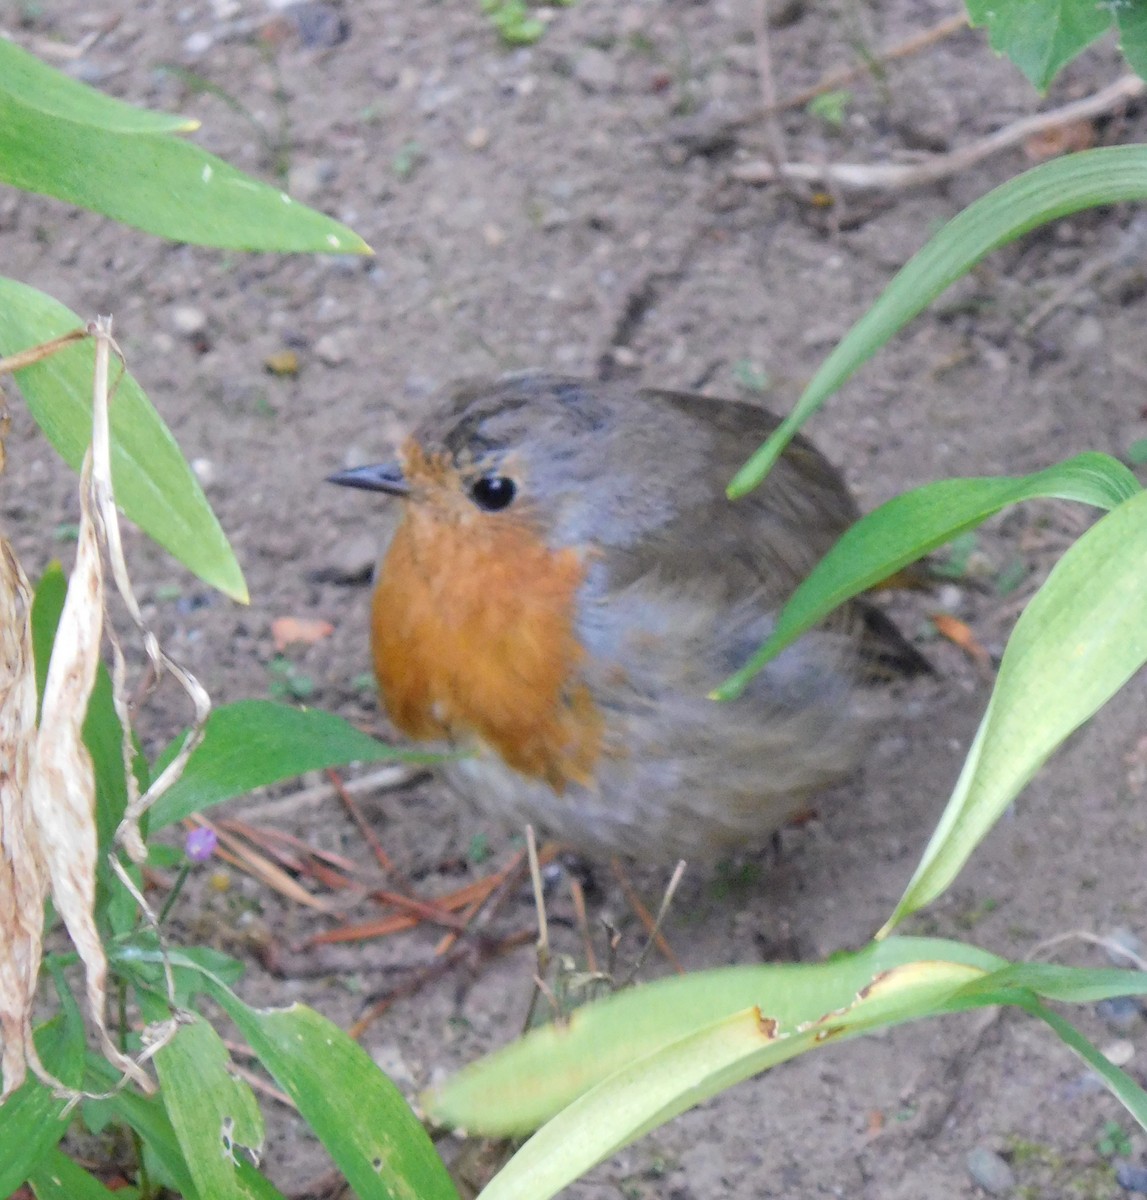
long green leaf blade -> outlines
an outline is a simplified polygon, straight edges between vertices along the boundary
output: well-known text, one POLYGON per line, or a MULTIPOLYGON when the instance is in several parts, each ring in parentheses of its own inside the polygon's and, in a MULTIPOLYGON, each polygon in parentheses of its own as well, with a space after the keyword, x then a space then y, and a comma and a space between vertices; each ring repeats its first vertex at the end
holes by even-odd
POLYGON ((250 1087, 229 1073, 230 1057, 221 1039, 211 1026, 198 1014, 186 1014, 174 1038, 154 1056, 165 1106, 184 1158, 200 1196, 206 1200, 248 1200, 265 1193, 239 1171, 249 1152, 260 1153, 264 1137, 263 1120, 250 1087))
POLYGON ((1141 490, 1130 469, 1107 455, 1090 452, 1029 476, 941 480, 897 496, 851 526, 787 601, 767 642, 713 694, 720 700, 735 699, 764 665, 840 605, 1010 505, 1037 498, 1061 498, 1110 509, 1141 490))
POLYGON ((732 967, 663 980, 621 992, 574 1011, 560 1026, 546 1025, 468 1067, 421 1098, 424 1109, 437 1121, 494 1137, 529 1132, 618 1071, 710 1026, 714 1022, 756 1006, 782 1036, 796 1033, 809 1022, 853 1003, 861 991, 884 972, 918 961, 948 961, 982 974, 1007 965, 1002 959, 970 946, 944 940, 906 937, 889 939, 824 963, 732 967))
POLYGON ((983 972, 962 962, 914 961, 891 967, 875 976, 840 1009, 812 1011, 808 1022, 788 1033, 777 1029, 759 1005, 724 1017, 617 1072, 560 1113, 529 1140, 481 1194, 481 1200, 545 1200, 599 1162, 672 1117, 739 1082, 817 1046, 920 1017, 938 1009, 969 980, 983 972))
MULTIPOLYGON (((236 558, 200 486, 166 426, 131 374, 120 377, 110 407, 113 481, 118 505, 126 515, 200 578, 235 599, 246 602, 248 593, 236 558)), ((85 340, 15 374, 34 419, 66 463, 78 471, 90 438, 94 346, 85 340)), ((15 353, 83 326, 83 320, 49 296, 14 280, 0 278, 0 356, 15 353)))
MULTIPOLYGON (((65 1100, 54 1096, 50 1088, 30 1073, 24 1083, 0 1107, 0 1195, 7 1196, 16 1191, 41 1160, 61 1140, 70 1121, 65 1114, 65 1100)), ((42 1062, 58 1078, 77 1088, 82 1080, 84 1057, 82 1025, 58 1016, 36 1031, 35 1043, 42 1062)))
MULTIPOLYGON (((390 747, 363 733, 336 715, 316 710, 301 710, 268 701, 248 700, 217 708, 209 716, 203 740, 191 756, 180 779, 159 798, 149 815, 153 831, 235 796, 311 771, 356 762, 401 761, 430 764, 440 756, 390 747)), ((173 756, 183 739, 179 738, 167 748, 155 766, 156 775, 173 756)))
POLYGON ((136 1200, 139 1194, 138 1189, 130 1187, 113 1192, 57 1148, 48 1154, 30 1175, 29 1180, 38 1200, 136 1200))
POLYGON ((0 89, 0 181, 96 211, 128 225, 178 241, 232 249, 339 254, 370 253, 365 242, 342 224, 293 200, 282 191, 255 180, 193 144, 166 134, 121 133, 42 111, 0 89))
POLYGON ((361 1200, 457 1200, 456 1190, 430 1139, 402 1096, 361 1047, 343 1031, 313 1010, 297 1005, 286 1009, 255 1010, 242 1003, 233 993, 217 987, 215 996, 237 1025, 258 1057, 294 1102, 361 1200))
POLYGON ((792 412, 768 440, 737 473, 728 488, 731 497, 743 495, 762 480, 794 434, 813 412, 889 339, 955 281, 963 276, 986 255, 1041 225, 1086 208, 1147 197, 1147 146, 1132 145, 1089 150, 1039 165, 995 189, 958 214, 904 266, 865 315, 858 320, 817 371, 792 412))
POLYGON ((979 842, 1052 751, 1112 696, 1147 660, 1147 493, 1141 492, 1104 517, 1065 553, 1019 619, 1006 648, 992 697, 949 803, 899 904, 880 935, 887 934, 900 920, 937 897, 949 885, 979 842))
POLYGON ((55 70, 10 41, 0 37, 0 91, 45 114, 120 133, 159 133, 195 130, 200 122, 190 118, 138 108, 102 93, 55 70))

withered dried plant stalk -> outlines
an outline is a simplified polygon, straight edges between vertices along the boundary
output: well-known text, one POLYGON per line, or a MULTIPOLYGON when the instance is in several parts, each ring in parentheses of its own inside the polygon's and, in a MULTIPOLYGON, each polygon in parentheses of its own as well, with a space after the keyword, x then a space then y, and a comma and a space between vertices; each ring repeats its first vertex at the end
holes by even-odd
MULTIPOLYGON (((105 1022, 107 961, 94 914, 98 846, 94 769, 81 734, 98 665, 105 622, 104 554, 155 669, 173 671, 192 697, 197 718, 178 759, 141 798, 134 780, 124 657, 113 629, 106 629, 114 651, 113 691, 124 732, 124 757, 130 805, 116 837, 135 862, 147 853, 138 832, 138 816, 177 776, 202 732, 210 702, 198 682, 166 657, 143 621, 124 562, 111 476, 108 413, 108 369, 112 348, 110 320, 98 320, 87 331, 95 340, 92 440, 80 476, 81 517, 76 557, 47 673, 39 726, 36 722, 36 692, 31 633, 31 589, 10 544, 0 536, 0 974, 1 1101, 23 1082, 28 1066, 63 1095, 77 1096, 44 1070, 32 1041, 31 1020, 40 962, 44 902, 49 893, 85 968, 88 1015, 98 1034, 103 1052, 125 1075, 150 1091, 151 1081, 138 1062, 119 1051, 110 1036, 105 1022)), ((35 350, 0 363, 0 373, 35 361, 35 350)), ((144 1058, 153 1054, 171 1030, 150 1032, 144 1058)), ((150 917, 146 905, 113 855, 114 867, 150 917)), ((69 335, 37 349, 41 357, 75 338, 69 335)))

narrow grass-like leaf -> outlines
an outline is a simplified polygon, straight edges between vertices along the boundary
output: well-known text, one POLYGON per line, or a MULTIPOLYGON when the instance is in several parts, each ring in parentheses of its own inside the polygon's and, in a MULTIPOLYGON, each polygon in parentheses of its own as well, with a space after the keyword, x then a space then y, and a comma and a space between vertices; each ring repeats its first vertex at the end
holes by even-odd
POLYGON ((1114 11, 1120 34, 1120 47, 1131 68, 1142 77, 1147 78, 1147 6, 1140 4, 1119 5, 1114 11))
POLYGON ((164 1103, 190 1174, 201 1197, 213 1200, 248 1200, 258 1194, 239 1174, 238 1166, 247 1159, 248 1153, 261 1151, 264 1135, 262 1116, 250 1088, 229 1073, 229 1054, 217 1033, 201 1016, 188 1014, 172 1040, 155 1055, 164 1103))
POLYGON ((1115 1065, 1059 1014, 1041 1004, 1024 1005, 1026 1011, 1046 1022, 1073 1052, 1077 1054, 1098 1076, 1141 1126, 1147 1131, 1147 1092, 1130 1076, 1115 1065))
POLYGON ((123 133, 43 111, 8 92, 0 89, 0 181, 96 211, 128 225, 177 241, 232 249, 339 254, 370 253, 365 242, 342 224, 293 200, 282 191, 257 181, 186 140, 162 133, 123 133))
MULTIPOLYGON (((70 1121, 64 1114, 65 1100, 53 1096, 51 1089, 30 1073, 25 1081, 0 1108, 0 1196, 9 1196, 17 1190, 37 1164, 61 1140, 70 1121)), ((59 1016, 48 1022, 35 1032, 35 1043, 42 1062, 53 1075, 72 1086, 79 1086, 83 1075, 84 1051, 82 1023, 59 1016)))
POLYGON ((422 1126, 396 1088, 353 1039, 321 1015, 298 1004, 286 1009, 254 1010, 225 989, 215 989, 216 999, 233 1019, 259 1059, 291 1098, 361 1200, 457 1200, 457 1193, 446 1170, 422 1126))
POLYGON ((1147 197, 1147 145, 1130 145, 1089 150, 1044 163, 998 187, 954 217, 897 274, 871 308, 855 324, 820 367, 788 417, 733 478, 728 490, 731 497, 742 495, 760 483, 791 438, 814 411, 901 328, 986 255, 1039 226, 1082 209, 1147 197))
POLYGON ((1147 995, 1147 972, 1113 968, 1101 969, 1077 968, 1042 962, 1023 962, 1009 965, 987 975, 968 991, 981 990, 1027 989, 1045 999, 1065 1003, 1092 1003, 1118 996, 1147 995))
POLYGON ((1109 29, 1114 15, 1119 11, 1119 5, 1098 3, 1094 0, 967 0, 969 18, 972 25, 987 25, 991 47, 1008 57, 1040 91, 1045 91, 1060 70, 1109 29))
POLYGON ((993 693, 953 794, 906 891, 880 935, 944 892, 979 842, 1043 762, 1068 735, 1097 711, 1147 660, 1147 493, 1141 492, 1101 519, 1066 552, 1020 617, 1006 648, 993 693))
MULTIPOLYGON (((126 515, 204 581, 244 603, 248 592, 238 563, 196 479, 168 429, 130 373, 120 376, 110 408, 113 480, 117 503, 126 515)), ((65 462, 78 472, 90 437, 94 346, 86 340, 66 348, 44 360, 17 372, 15 376, 34 419, 65 462)), ((50 296, 12 280, 0 278, 0 356, 15 353, 83 326, 81 319, 50 296)))
MULTIPOLYGON (((160 797, 149 813, 153 831, 213 805, 261 787, 311 771, 356 762, 399 761, 430 764, 441 756, 390 747, 363 733, 338 716, 317 710, 301 710, 268 701, 247 700, 214 709, 209 718, 203 740, 190 758, 180 779, 160 797)), ((165 750, 154 768, 157 775, 183 742, 180 737, 165 750)))
POLYGON ((97 1132, 112 1121, 118 1121, 135 1132, 151 1156, 151 1168, 161 1172, 165 1183, 187 1200, 198 1200, 198 1196, 162 1098, 158 1095, 146 1097, 130 1089, 118 1087, 120 1075, 102 1056, 89 1054, 89 1075, 98 1081, 98 1086, 111 1093, 106 1099, 86 1102, 84 1106, 85 1118, 97 1132), (94 1125, 92 1108, 99 1123, 94 1125))
POLYGON ((916 1018, 936 1010, 966 982, 984 972, 964 962, 928 961, 899 964, 875 975, 842 1007, 826 1011, 821 1005, 814 1006, 807 1022, 787 1033, 773 1023, 765 1009, 754 1006, 718 1020, 615 1073, 564 1110, 531 1138, 481 1194, 481 1200, 544 1200, 606 1158, 659 1125, 730 1086, 819 1045, 916 1018))
MULTIPOLYGON (((857 978, 855 971, 877 965, 873 946, 814 968, 827 991, 790 991, 793 981, 813 979, 808 966, 747 968, 769 978, 768 1007, 760 1003, 723 1012, 745 998, 738 979, 727 971, 705 973, 716 983, 737 982, 709 1012, 688 1012, 683 1036, 648 1050, 640 1037, 624 1064, 582 1094, 531 1138, 483 1192, 480 1200, 543 1200, 616 1151, 677 1114, 741 1080, 820 1045, 914 1019, 998 1004, 1013 1004, 1044 1019, 1098 1072, 1138 1120, 1142 1121, 1144 1093, 1065 1022, 1043 1008, 1042 998, 1079 1002, 1147 991, 1147 974, 1127 971, 1090 971, 1047 964, 1010 964, 962 945, 955 960, 943 957, 953 944, 925 939, 898 939, 897 955, 841 1004, 828 1009, 857 978), (787 1020, 770 1019, 779 1006, 787 1020)), ((525 1092, 577 1055, 596 1058, 602 1032, 587 1022, 553 1032, 546 1056, 517 1065, 517 1078, 488 1078, 484 1110, 499 1108, 505 1084, 525 1092)), ((627 1031, 635 1001, 617 996, 595 1006, 604 1018, 607 1037, 627 1031)), ((690 979, 651 984, 635 993, 638 998, 660 989, 689 995, 690 979)), ((536 1033, 502 1052, 502 1056, 537 1037, 536 1033)), ((497 1054, 469 1071, 494 1064, 497 1054)))
POLYGON ((983 975, 1007 965, 1004 960, 976 948, 944 940, 907 937, 874 943, 855 953, 841 955, 826 963, 731 967, 656 981, 575 1010, 559 1025, 544 1026, 465 1069, 421 1098, 423 1106, 435 1121, 495 1137, 530 1132, 616 1072, 714 1024, 756 1006, 763 1019, 775 1022, 778 1035, 788 1036, 829 1013, 849 1007, 866 987, 885 972, 919 961, 949 962, 983 975))
POLYGON ((139 108, 104 94, 53 69, 11 41, 0 37, 0 91, 45 114, 120 133, 164 133, 195 130, 200 123, 194 119, 139 108))
POLYGON ((1141 490, 1135 476, 1121 462, 1100 453, 1085 453, 1058 465, 1028 476, 941 480, 897 496, 851 526, 792 595, 778 617, 772 636, 739 670, 715 691, 715 699, 735 699, 764 665, 835 608, 1006 507, 1025 500, 1055 497, 1110 509, 1141 490))
POLYGON ((140 1191, 132 1186, 113 1191, 106 1187, 87 1171, 57 1148, 44 1157, 28 1178, 38 1200, 136 1200, 140 1191))

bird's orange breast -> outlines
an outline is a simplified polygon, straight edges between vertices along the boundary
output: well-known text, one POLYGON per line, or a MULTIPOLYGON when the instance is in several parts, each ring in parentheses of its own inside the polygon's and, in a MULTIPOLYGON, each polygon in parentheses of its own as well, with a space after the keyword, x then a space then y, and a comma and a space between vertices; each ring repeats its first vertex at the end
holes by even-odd
POLYGON ((543 779, 560 793, 569 782, 590 783, 602 744, 603 720, 578 672, 585 655, 575 631, 576 596, 585 574, 581 555, 571 548, 551 552, 528 521, 509 514, 467 516, 448 506, 411 499, 381 566, 372 604, 372 646, 375 669, 387 711, 397 728, 415 739, 479 739, 497 751, 508 765, 528 776, 543 779))

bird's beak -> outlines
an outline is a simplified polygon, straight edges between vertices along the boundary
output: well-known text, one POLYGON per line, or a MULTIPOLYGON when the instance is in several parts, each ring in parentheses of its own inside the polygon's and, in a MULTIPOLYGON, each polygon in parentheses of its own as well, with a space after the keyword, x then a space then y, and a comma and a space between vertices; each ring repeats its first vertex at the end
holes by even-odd
POLYGON ((400 468, 395 462, 387 462, 362 466, 338 472, 327 477, 326 481, 334 484, 402 497, 408 496, 411 489, 400 468))

